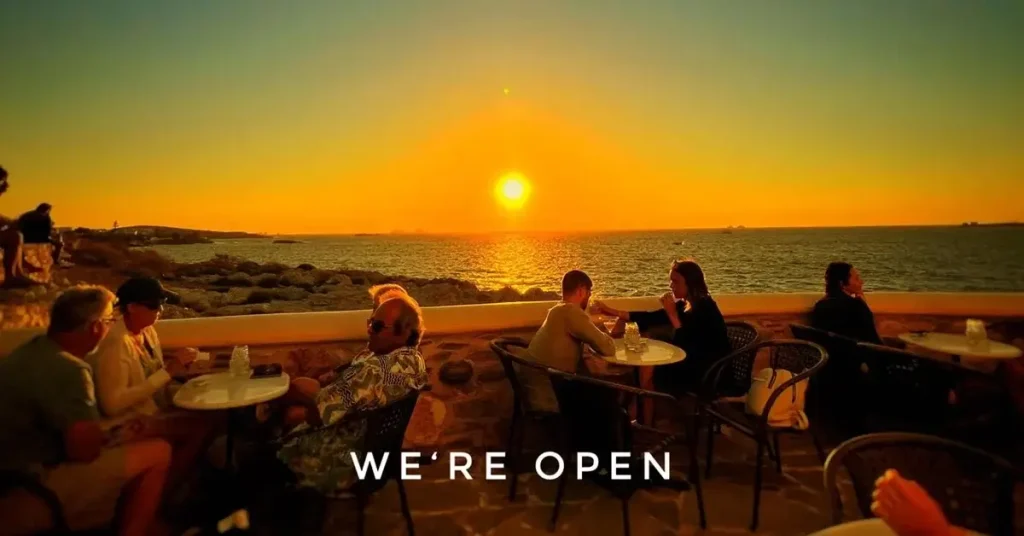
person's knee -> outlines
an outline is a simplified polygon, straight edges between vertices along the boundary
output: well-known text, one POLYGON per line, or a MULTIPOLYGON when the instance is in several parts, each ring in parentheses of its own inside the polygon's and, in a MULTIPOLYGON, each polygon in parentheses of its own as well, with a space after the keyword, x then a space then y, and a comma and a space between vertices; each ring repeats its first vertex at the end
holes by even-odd
POLYGON ((320 389, 320 385, 318 381, 312 378, 302 377, 292 380, 291 385, 292 390, 300 394, 311 397, 316 395, 320 389))
POLYGON ((127 466, 130 475, 138 474, 150 470, 166 470, 170 467, 173 451, 172 447, 168 441, 160 439, 152 439, 126 445, 127 466))

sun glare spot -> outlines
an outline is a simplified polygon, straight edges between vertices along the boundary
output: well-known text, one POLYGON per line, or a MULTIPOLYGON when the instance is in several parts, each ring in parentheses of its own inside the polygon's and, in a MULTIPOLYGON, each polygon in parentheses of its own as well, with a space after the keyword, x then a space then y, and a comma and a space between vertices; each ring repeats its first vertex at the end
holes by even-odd
POLYGON ((508 209, 520 209, 525 203, 529 195, 529 183, 520 173, 508 173, 503 176, 496 185, 495 192, 496 197, 499 202, 508 209))

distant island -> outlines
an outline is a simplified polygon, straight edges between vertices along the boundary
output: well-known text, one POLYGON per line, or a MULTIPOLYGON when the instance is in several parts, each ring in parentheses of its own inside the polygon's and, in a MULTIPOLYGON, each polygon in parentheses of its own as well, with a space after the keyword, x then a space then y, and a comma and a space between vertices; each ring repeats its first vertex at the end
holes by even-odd
POLYGON ((199 230, 159 226, 139 226, 120 227, 110 230, 82 228, 72 229, 73 234, 79 237, 98 242, 112 242, 132 247, 146 247, 158 245, 177 245, 210 244, 217 239, 232 239, 269 238, 265 235, 234 231, 219 231, 199 230))
POLYGON ((1002 222, 990 223, 968 222, 961 223, 961 227, 1024 227, 1024 222, 1002 222))
POLYGON ((272 241, 272 243, 277 244, 301 244, 304 242, 299 241, 299 240, 287 239, 276 239, 272 241))

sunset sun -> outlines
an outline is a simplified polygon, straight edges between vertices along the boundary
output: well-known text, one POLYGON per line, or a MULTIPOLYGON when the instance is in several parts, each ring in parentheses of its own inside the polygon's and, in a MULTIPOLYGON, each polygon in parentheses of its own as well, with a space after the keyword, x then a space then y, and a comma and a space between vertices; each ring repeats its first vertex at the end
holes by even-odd
POLYGON ((530 193, 530 189, 528 181, 519 173, 512 172, 504 175, 498 182, 495 188, 495 194, 499 203, 511 210, 516 210, 523 207, 530 193))

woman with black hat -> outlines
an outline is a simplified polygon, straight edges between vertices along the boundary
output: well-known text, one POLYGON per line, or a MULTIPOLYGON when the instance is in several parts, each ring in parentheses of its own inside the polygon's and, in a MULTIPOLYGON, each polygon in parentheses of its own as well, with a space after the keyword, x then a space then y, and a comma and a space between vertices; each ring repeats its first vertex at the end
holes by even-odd
MULTIPOLYGON (((94 371, 98 403, 103 414, 114 422, 123 423, 124 442, 149 437, 160 437, 168 440, 174 448, 174 458, 170 475, 185 475, 208 443, 213 430, 213 424, 206 416, 174 409, 170 404, 172 379, 165 367, 163 353, 155 327, 166 301, 176 295, 164 289, 157 279, 145 277, 136 277, 128 280, 118 288, 116 306, 121 314, 90 360, 94 371)), ((190 360, 185 356, 181 360, 190 360)))

